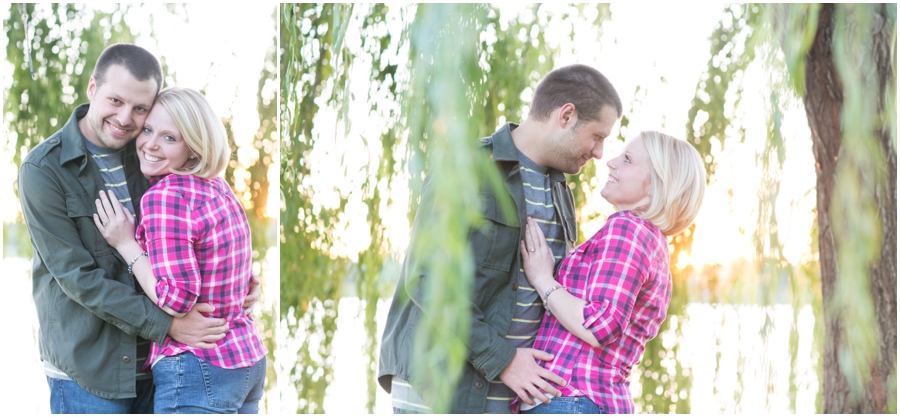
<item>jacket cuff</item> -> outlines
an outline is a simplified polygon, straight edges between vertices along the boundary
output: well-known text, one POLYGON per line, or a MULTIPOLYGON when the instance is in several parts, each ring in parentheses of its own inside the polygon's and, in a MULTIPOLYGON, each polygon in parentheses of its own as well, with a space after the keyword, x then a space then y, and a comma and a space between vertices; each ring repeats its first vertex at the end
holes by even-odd
POLYGON ((143 337, 154 341, 162 345, 168 335, 174 317, 166 313, 159 308, 151 308, 151 315, 148 319, 146 327, 143 330, 143 337))
POLYGON ((512 346, 504 339, 498 337, 491 347, 489 351, 472 360, 471 363, 477 372, 489 381, 495 380, 499 375, 511 362, 516 352, 516 348, 512 346))

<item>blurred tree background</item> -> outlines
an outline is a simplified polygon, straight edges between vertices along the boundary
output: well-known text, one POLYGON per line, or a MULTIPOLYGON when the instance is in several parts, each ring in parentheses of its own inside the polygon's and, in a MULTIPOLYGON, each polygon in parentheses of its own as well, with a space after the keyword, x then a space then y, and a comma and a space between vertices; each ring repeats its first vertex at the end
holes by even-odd
MULTIPOLYGON (((896 5, 748 5, 727 5, 709 37, 708 62, 697 77, 693 97, 683 100, 687 121, 679 135, 693 144, 705 159, 710 190, 723 191, 730 206, 750 191, 756 204, 748 233, 749 255, 703 263, 690 263, 699 226, 671 239, 674 291, 668 319, 630 378, 638 412, 665 412, 771 410, 793 412, 896 412, 896 5), (799 226, 810 243, 800 258, 787 254, 786 219, 779 213, 786 200, 795 212, 812 198, 812 220, 799 226), (729 148, 755 149, 755 167, 737 174, 753 179, 754 190, 743 189, 733 175, 734 155, 729 148), (801 195, 788 195, 787 182, 805 168, 816 172, 801 195), (803 167, 787 156, 805 152, 814 163, 803 167), (800 138, 790 130, 797 119, 809 129, 800 138), (714 358, 697 353, 702 344, 712 345, 714 358)), ((431 258, 435 279, 429 289, 442 315, 420 330, 420 370, 455 369, 465 360, 466 309, 457 307, 466 296, 471 275, 465 238, 474 215, 471 181, 493 171, 477 163, 475 138, 491 134, 502 122, 523 120, 535 85, 545 73, 586 49, 603 58, 601 43, 606 28, 616 27, 615 5, 559 6, 424 5, 285 4, 280 8, 281 140, 281 315, 278 350, 282 402, 286 412, 322 413, 340 361, 336 345, 341 300, 358 299, 358 314, 363 320, 367 412, 375 412, 377 355, 379 302, 393 293, 425 171, 438 172, 442 188, 459 190, 440 197, 457 217, 435 218, 417 239, 445 255, 431 258)), ((659 80, 642 80, 632 92, 619 89, 627 110, 609 147, 628 138, 629 128, 666 84, 666 68, 655 68, 659 80)), ((597 162, 571 178, 584 240, 608 214, 596 210, 597 162)), ((447 393, 456 375, 432 371, 434 389, 447 393)))
MULTIPOLYGON (((274 7, 269 14, 267 30, 271 37, 264 44, 256 45, 263 61, 253 64, 259 69, 250 85, 255 87, 255 101, 243 107, 239 91, 243 89, 221 67, 235 66, 239 62, 234 51, 211 59, 208 73, 186 85, 179 82, 179 75, 188 73, 187 65, 206 65, 199 54, 195 62, 172 61, 180 52, 173 51, 172 35, 179 31, 186 34, 180 26, 203 20, 191 13, 206 13, 183 5, 112 5, 100 7, 72 4, 11 4, 4 20, 6 34, 3 115, 5 131, 5 150, 14 166, 9 169, 12 188, 8 192, 18 194, 15 172, 28 150, 62 127, 77 104, 87 102, 86 89, 96 60, 105 47, 114 43, 136 43, 156 54, 163 68, 164 86, 180 85, 196 88, 210 99, 225 124, 234 155, 224 174, 244 206, 252 232, 254 271, 261 279, 264 292, 256 310, 259 327, 269 351, 267 377, 267 385, 275 388, 274 358, 278 300, 276 275, 273 263, 278 261, 275 249, 276 222, 272 214, 270 188, 277 182, 276 55, 276 11, 274 7), (231 97, 227 103, 218 102, 225 87, 224 97, 231 97), (249 114, 241 107, 255 108, 255 113, 249 114)), ((4 262, 11 258, 31 258, 32 252, 27 231, 16 203, 7 200, 14 209, 14 219, 4 219, 4 262)), ((199 36, 181 44, 216 51, 218 46, 199 36)), ((30 341, 28 355, 38 358, 37 341, 35 335, 16 335, 30 341)), ((279 408, 270 402, 272 395, 266 395, 261 406, 262 410, 279 408)), ((27 271, 20 272, 27 278, 30 292, 30 262, 27 271)), ((23 293, 15 298, 31 299, 23 293)))

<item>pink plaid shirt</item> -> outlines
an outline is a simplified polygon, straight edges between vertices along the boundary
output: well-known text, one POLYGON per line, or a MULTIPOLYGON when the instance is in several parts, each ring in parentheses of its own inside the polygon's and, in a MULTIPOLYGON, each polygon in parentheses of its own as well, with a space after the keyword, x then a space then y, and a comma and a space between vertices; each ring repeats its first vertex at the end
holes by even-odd
POLYGON ((634 406, 628 379, 632 368, 641 358, 646 342, 656 336, 665 317, 671 296, 671 278, 667 240, 655 225, 629 211, 614 213, 596 234, 569 254, 561 263, 558 273, 558 281, 573 295, 585 300, 583 327, 591 331, 601 346, 597 349, 567 331, 550 312, 545 314, 533 348, 556 355, 554 360, 540 365, 566 379, 567 385, 560 388, 563 396, 587 396, 607 413, 634 413, 634 406))
POLYGON ((199 349, 180 343, 168 336, 162 345, 153 342, 146 364, 154 364, 160 357, 189 352, 217 367, 228 369, 249 367, 264 357, 266 350, 251 318, 244 313, 242 305, 247 294, 251 275, 252 252, 249 225, 241 205, 224 179, 217 177, 207 180, 191 175, 172 175, 150 180, 153 184, 141 200, 142 219, 135 232, 136 238, 143 249, 148 252, 153 273, 158 280, 156 291, 159 306, 166 306, 177 312, 186 313, 198 302, 208 303, 216 307, 211 316, 225 318, 230 328, 214 349, 199 349))

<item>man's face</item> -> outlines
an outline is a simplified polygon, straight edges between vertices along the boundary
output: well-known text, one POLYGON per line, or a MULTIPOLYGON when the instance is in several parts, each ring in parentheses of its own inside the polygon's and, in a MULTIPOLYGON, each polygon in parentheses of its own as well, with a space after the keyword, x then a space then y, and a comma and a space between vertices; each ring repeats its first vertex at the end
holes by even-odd
POLYGON ((83 134, 95 145, 113 149, 121 149, 138 135, 153 104, 158 89, 155 80, 151 79, 140 81, 121 65, 112 65, 107 70, 104 83, 98 87, 95 77, 91 77, 87 93, 90 100, 90 107, 87 114, 79 124, 83 134))
POLYGON ((602 158, 604 141, 610 134, 613 126, 618 118, 615 109, 611 106, 605 106, 601 111, 598 119, 594 121, 577 123, 577 119, 555 137, 550 140, 547 152, 551 167, 568 174, 573 175, 579 173, 583 166, 591 159, 598 159, 602 158))

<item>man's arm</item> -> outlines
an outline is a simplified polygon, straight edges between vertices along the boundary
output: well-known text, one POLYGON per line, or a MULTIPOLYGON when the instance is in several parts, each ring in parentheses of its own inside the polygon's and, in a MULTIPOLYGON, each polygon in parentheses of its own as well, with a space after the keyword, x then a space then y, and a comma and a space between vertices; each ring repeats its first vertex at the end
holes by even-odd
MULTIPOLYGON (((160 342, 164 341, 173 319, 154 305, 148 298, 141 295, 127 285, 110 278, 107 272, 99 267, 82 240, 79 227, 93 226, 91 200, 88 195, 72 194, 66 195, 55 174, 25 161, 19 171, 19 194, 24 217, 34 246, 35 256, 40 256, 50 273, 66 295, 87 309, 93 314, 130 334, 137 335, 160 342)), ((112 249, 107 247, 108 252, 93 255, 113 257, 112 249)), ((95 231, 97 239, 103 240, 99 233, 95 231)))

